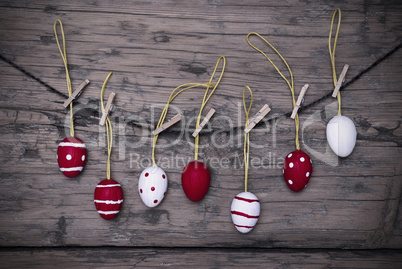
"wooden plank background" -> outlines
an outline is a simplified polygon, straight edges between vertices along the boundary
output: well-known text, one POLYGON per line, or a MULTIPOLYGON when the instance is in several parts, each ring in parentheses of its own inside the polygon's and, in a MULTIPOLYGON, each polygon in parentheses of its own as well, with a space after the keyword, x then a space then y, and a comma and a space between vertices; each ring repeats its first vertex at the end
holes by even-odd
MULTIPOLYGON (((335 4, 331 1, 173 1, 0 1, 0 69, 1 87, 0 110, 0 256, 4 267, 43 266, 59 262, 67 266, 97 266, 94 259, 105 256, 105 266, 132 267, 137 261, 139 267, 173 266, 184 267, 195 260, 205 267, 243 266, 247 264, 316 268, 329 267, 396 268, 401 266, 402 224, 401 190, 402 104, 401 50, 397 50, 356 80, 352 80, 393 49, 401 46, 402 8, 400 1, 352 1, 335 4), (171 90, 178 85, 189 82, 207 83, 220 55, 227 57, 227 68, 222 81, 207 106, 218 110, 208 128, 202 132, 200 156, 211 166, 212 181, 209 192, 201 202, 193 203, 186 198, 181 187, 181 172, 186 163, 193 158, 193 140, 189 138, 195 125, 191 118, 197 115, 204 89, 195 89, 181 94, 172 104, 184 114, 186 119, 160 135, 156 155, 169 177, 168 195, 157 208, 149 209, 142 203, 137 191, 138 177, 151 156, 151 131, 171 90), (300 114, 302 149, 312 157, 314 170, 309 186, 300 193, 293 193, 285 186, 280 165, 287 153, 294 150, 294 124, 285 114, 291 111, 291 99, 289 89, 270 64, 246 43, 246 34, 252 31, 262 34, 283 54, 292 68, 297 94, 305 83, 310 84, 304 104, 315 103, 300 114), (249 190, 258 196, 261 202, 261 216, 255 229, 246 236, 237 232, 230 219, 230 204, 235 194, 243 190, 244 171, 238 162, 242 157, 242 131, 238 128, 245 123, 241 103, 244 84, 253 88, 255 99, 251 114, 255 113, 267 102, 272 108, 271 114, 251 133, 251 142, 258 146, 251 149, 251 157, 265 160, 249 170, 249 190), (339 159, 328 150, 325 135, 325 124, 335 115, 336 99, 328 98, 317 101, 332 91, 332 80, 327 41, 332 13, 338 6, 342 11, 342 23, 336 53, 336 66, 339 74, 345 63, 351 65, 345 83, 352 81, 342 92, 342 113, 355 121, 358 133, 356 149, 349 158, 339 159), (68 180, 59 171, 56 159, 57 144, 69 134, 67 111, 61 106, 67 94, 64 69, 53 33, 53 23, 58 17, 64 24, 70 73, 74 88, 87 78, 92 82, 75 103, 75 134, 87 144, 88 164, 78 178, 68 180), (117 95, 111 120, 114 124, 115 140, 112 156, 112 177, 121 183, 125 196, 123 208, 118 217, 111 221, 102 220, 93 206, 93 192, 96 184, 106 176, 106 151, 104 129, 98 125, 100 88, 109 71, 114 72, 106 88, 106 96, 113 90, 117 95), (228 159, 226 167, 218 167, 215 161, 228 159), (21 69, 41 80, 43 84, 23 73, 21 69), (112 257, 118 252, 123 262, 112 257), (147 255, 167 259, 166 263, 147 255), (240 254, 242 261, 232 258, 240 254)), ((254 37, 253 43, 266 50, 281 70, 285 70, 278 57, 254 37)), ((168 118, 178 112, 171 108, 168 118)))

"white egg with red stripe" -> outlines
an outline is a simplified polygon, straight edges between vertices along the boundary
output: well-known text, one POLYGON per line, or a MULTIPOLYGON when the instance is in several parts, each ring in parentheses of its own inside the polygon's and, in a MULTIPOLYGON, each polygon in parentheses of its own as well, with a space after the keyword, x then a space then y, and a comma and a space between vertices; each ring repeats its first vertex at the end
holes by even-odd
POLYGON ((156 165, 144 169, 139 178, 138 186, 138 190, 141 198, 144 204, 149 207, 155 207, 160 204, 166 194, 168 183, 168 179, 165 172, 161 168, 156 165))
POLYGON ((258 198, 253 194, 249 192, 242 192, 235 196, 232 202, 231 207, 231 214, 232 220, 237 230, 242 233, 247 233, 251 231, 256 224, 259 218, 260 212, 260 204, 258 198))
POLYGON ((120 211, 123 201, 123 194, 121 186, 118 182, 112 179, 105 179, 98 184, 95 189, 94 198, 94 202, 97 210, 101 217, 107 220, 113 219, 120 211))
POLYGON ((67 177, 72 178, 78 175, 83 169, 85 165, 87 158, 87 152, 85 144, 79 139, 75 137, 68 137, 61 141, 58 147, 57 154, 57 158, 59 167, 63 174, 67 177))

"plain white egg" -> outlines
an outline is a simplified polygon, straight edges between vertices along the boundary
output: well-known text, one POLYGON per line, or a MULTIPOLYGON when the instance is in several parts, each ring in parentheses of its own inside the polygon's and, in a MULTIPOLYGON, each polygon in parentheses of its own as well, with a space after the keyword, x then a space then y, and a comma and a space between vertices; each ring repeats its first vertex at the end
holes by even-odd
POLYGON ((327 140, 330 146, 334 153, 341 157, 346 157, 350 155, 355 147, 357 134, 355 125, 352 120, 345 116, 336 116, 330 120, 327 126, 326 130, 327 140))

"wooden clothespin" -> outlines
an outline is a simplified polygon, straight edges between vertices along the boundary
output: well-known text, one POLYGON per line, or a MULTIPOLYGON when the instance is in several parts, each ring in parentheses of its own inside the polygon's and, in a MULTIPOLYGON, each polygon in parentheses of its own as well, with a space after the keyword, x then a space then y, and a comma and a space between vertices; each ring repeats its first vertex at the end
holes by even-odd
POLYGON ((181 114, 177 114, 167 122, 163 124, 163 125, 156 129, 152 132, 153 135, 157 135, 158 134, 164 130, 170 127, 181 120, 182 116, 181 114))
POLYGON ((348 70, 349 66, 348 64, 345 64, 341 73, 338 79, 337 83, 333 92, 332 97, 336 98, 339 90, 345 80, 345 77, 348 70))
POLYGON ((116 94, 113 91, 109 96, 104 113, 103 113, 99 124, 102 126, 105 124, 106 119, 108 115, 111 110, 112 104, 114 100, 116 94))
POLYGON ((304 96, 306 92, 309 87, 309 84, 305 84, 301 90, 301 91, 299 95, 295 106, 291 115, 291 118, 294 119, 295 119, 297 113, 299 108, 300 108, 303 101, 304 96))
POLYGON ((267 115, 270 111, 271 110, 267 104, 265 104, 256 114, 253 118, 248 121, 250 122, 249 125, 245 128, 245 132, 248 133, 252 130, 259 121, 261 121, 261 119, 267 115))
POLYGON ((80 85, 72 94, 63 104, 63 105, 66 109, 68 105, 76 98, 81 94, 83 90, 90 82, 88 79, 84 79, 86 80, 82 83, 80 85))
POLYGON ((199 124, 198 128, 193 132, 192 136, 195 137, 197 136, 202 129, 208 122, 210 119, 214 114, 216 112, 215 109, 211 108, 209 112, 207 114, 203 121, 199 124))

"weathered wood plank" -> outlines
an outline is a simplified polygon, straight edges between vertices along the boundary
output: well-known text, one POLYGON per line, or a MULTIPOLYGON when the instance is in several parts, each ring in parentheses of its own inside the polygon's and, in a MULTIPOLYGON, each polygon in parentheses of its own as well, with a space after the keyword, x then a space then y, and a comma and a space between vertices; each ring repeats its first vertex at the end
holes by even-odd
MULTIPOLYGON (((90 74, 99 89, 106 72, 112 70, 121 82, 121 90, 125 92, 120 101, 126 100, 131 103, 135 112, 142 110, 143 106, 161 98, 160 93, 188 81, 206 82, 208 79, 218 55, 226 55, 230 64, 224 80, 218 92, 222 98, 214 98, 210 101, 221 107, 226 115, 230 115, 232 107, 227 107, 225 99, 232 97, 237 101, 241 95, 241 87, 247 83, 256 91, 256 95, 268 94, 268 101, 279 105, 274 105, 275 111, 281 112, 290 110, 289 92, 286 86, 263 58, 246 44, 245 35, 251 31, 264 32, 286 57, 293 68, 296 80, 296 89, 300 89, 304 83, 316 80, 316 85, 312 85, 305 102, 309 102, 323 95, 322 90, 331 89, 331 76, 327 45, 329 21, 333 8, 329 6, 320 10, 319 17, 313 5, 305 14, 287 12, 289 16, 282 16, 282 8, 288 10, 286 5, 272 10, 272 5, 259 3, 260 7, 251 4, 249 10, 244 8, 238 9, 224 6, 204 18, 211 23, 200 23, 200 18, 213 9, 201 2, 192 3, 197 14, 189 13, 194 9, 187 10, 185 5, 180 11, 175 11, 169 3, 165 7, 158 4, 158 8, 149 15, 150 6, 136 6, 134 15, 130 13, 130 9, 123 8, 129 14, 113 14, 107 5, 95 6, 88 2, 89 7, 60 4, 54 7, 68 11, 60 12, 47 8, 49 18, 42 23, 25 25, 22 30, 17 27, 19 35, 15 36, 13 27, 21 26, 20 8, 2 8, 9 15, 3 19, 5 28, 1 30, 3 54, 10 56, 16 62, 26 67, 61 91, 65 90, 64 73, 59 53, 54 40, 52 24, 55 18, 63 16, 65 23, 69 57, 72 70, 72 77, 80 81, 90 74), (155 42, 155 33, 164 32, 170 42, 155 42), (238 22, 238 15, 251 13, 258 9, 261 10, 252 16, 242 16, 242 20, 238 22), (85 16, 87 24, 82 24, 76 16, 85 16), (177 12, 183 16, 179 17, 187 23, 178 23, 177 12), (222 29, 217 28, 216 24, 223 24, 222 29), (239 92, 233 93, 235 87, 239 87, 239 92), (134 88, 137 94, 133 99, 134 88), (167 24, 176 26, 167 28, 167 24), (238 76, 244 73, 248 76, 238 76)), ((396 11, 379 5, 372 5, 366 12, 362 4, 347 8, 349 14, 345 11, 341 37, 338 44, 337 61, 340 66, 350 61, 350 54, 355 60, 348 77, 352 77, 373 61, 379 55, 399 43, 397 32, 381 28, 386 26, 390 30, 398 23, 393 21, 396 11), (391 23, 378 23, 378 18, 370 14, 378 14, 390 19, 391 23), (366 28, 370 28, 369 36, 366 28)), ((36 21, 47 5, 40 4, 24 13, 25 22, 36 21)), ((184 108, 193 109, 198 100, 189 103, 188 96, 183 103, 184 108)), ((294 10, 302 10, 306 8, 306 3, 292 3, 294 10)), ((97 97, 96 91, 90 91, 88 95, 97 97)), ((120 12, 118 4, 113 11, 120 12)), ((278 58, 273 55, 274 60, 278 63, 278 58)))
POLYGON ((242 249, 217 250, 207 249, 169 249, 147 248, 143 249, 107 248, 98 249, 82 248, 56 249, 52 250, 30 249, 0 250, 0 257, 2 261, 0 268, 53 268, 62 266, 66 268, 155 268, 159 267, 170 268, 243 268, 247 266, 258 268, 364 268, 400 268, 402 264, 402 254, 395 250, 357 251, 336 251, 332 250, 324 251, 305 251, 242 249))
MULTIPOLYGON (((50 131, 50 138, 42 133, 32 133, 27 125, 23 140, 30 145, 21 145, 18 151, 16 146, 9 150, 10 164, 20 161, 30 169, 43 168, 34 176, 29 170, 25 172, 17 171, 22 166, 8 167, 8 175, 3 175, 3 191, 14 195, 6 195, 3 204, 3 214, 8 214, 11 219, 1 221, 8 231, 3 233, 4 244, 19 245, 55 245, 74 244, 86 245, 99 244, 136 245, 140 244, 163 245, 167 243, 167 238, 176 240, 176 245, 202 245, 206 243, 214 245, 246 245, 272 247, 287 246, 290 241, 293 246, 306 247, 313 246, 312 242, 321 242, 330 234, 338 239, 327 244, 334 247, 377 247, 382 245, 389 235, 383 236, 382 218, 386 208, 395 203, 391 208, 396 208, 400 187, 398 178, 395 168, 399 167, 397 161, 370 168, 370 164, 378 163, 389 154, 396 156, 400 153, 397 148, 361 147, 349 158, 333 169, 328 169, 328 165, 317 162, 315 166, 317 177, 312 179, 312 185, 301 195, 292 195, 283 185, 279 169, 264 169, 263 175, 254 170, 252 174, 249 187, 256 190, 268 214, 261 217, 258 228, 253 232, 254 236, 248 238, 240 237, 231 225, 229 214, 229 205, 231 197, 242 188, 243 169, 233 169, 213 170, 215 181, 203 204, 192 204, 184 197, 180 185, 180 172, 184 163, 177 169, 173 167, 167 170, 170 177, 169 194, 163 204, 156 210, 147 210, 142 204, 136 192, 136 179, 142 168, 135 168, 127 175, 131 150, 127 150, 127 159, 121 162, 115 157, 112 167, 113 174, 125 187, 126 200, 121 217, 114 225, 111 236, 103 239, 99 236, 111 229, 110 225, 100 220, 93 208, 92 199, 93 188, 104 172, 105 158, 98 157, 104 155, 104 147, 100 147, 91 132, 87 140, 94 143, 89 148, 95 158, 90 158, 90 162, 78 181, 69 181, 59 177, 54 157, 59 135, 56 131, 50 131), (354 167, 365 164, 365 170, 353 172, 354 167), (222 229, 231 229, 227 237, 222 237, 222 229), (43 148, 49 139, 53 144, 49 149, 43 148), (76 189, 78 182, 80 191, 72 194, 68 190, 76 189), (266 231, 276 231, 277 235, 266 236, 266 231), (272 177, 270 181, 259 179, 268 175, 272 177), (373 149, 377 151, 376 156, 368 157, 373 149), (167 228, 171 231, 167 237, 163 237, 167 228), (29 230, 29 238, 22 235, 29 230), (45 172, 48 165, 54 168, 45 172), (17 182, 18 192, 13 191, 17 182), (183 216, 191 217, 183 222, 183 216), (296 233, 300 241, 294 241, 296 233), (350 178, 350 172, 357 173, 350 178), (299 236, 300 231, 307 234, 299 236), (18 226, 13 222, 19 220, 18 226), (60 178, 55 183, 54 178, 60 178), (47 198, 35 199, 43 196, 47 198), (15 212, 9 212, 10 208, 15 212)), ((191 154, 184 152, 190 148, 185 141, 179 144, 183 146, 174 149, 175 154, 191 158, 191 154)), ((36 118, 22 114, 15 122, 28 125, 26 118, 36 118)), ((221 156, 218 150, 208 149, 207 153, 211 156, 221 156)), ((265 139, 263 135, 254 135, 253 139, 257 141, 265 139)), ((280 148, 273 152, 278 156, 284 151, 280 148)), ((257 156, 264 156, 264 151, 253 152, 257 156)), ((292 143, 291 132, 287 131, 289 143, 292 143)), ((228 152, 234 156, 239 147, 228 152)), ((3 131, 5 138, 14 136, 3 131)), ((158 155, 165 155, 160 150, 158 155)), ((9 122, 15 121, 12 116, 9 122)), ((286 151, 292 150, 290 145, 286 151)))
MULTIPOLYGON (((308 188, 297 195, 287 189, 282 178, 280 164, 286 154, 294 149, 294 122, 279 116, 291 111, 290 94, 288 88, 264 59, 246 44, 245 35, 251 31, 257 31, 269 37, 290 63, 296 79, 296 92, 307 82, 311 85, 305 101, 309 103, 332 91, 331 73, 327 45, 329 23, 334 7, 324 1, 311 5, 301 2, 231 4, 211 3, 201 1, 123 4, 85 2, 81 3, 36 1, 29 3, 14 1, 0 4, 0 46, 0 53, 58 90, 53 93, 0 60, 2 87, 0 102, 0 151, 1 155, 0 198, 0 246, 100 246, 104 245, 127 246, 235 247, 286 248, 402 248, 402 218, 400 200, 402 186, 400 161, 402 140, 401 115, 402 93, 401 50, 342 92, 343 113, 355 121, 358 131, 356 151, 346 159, 339 159, 326 152, 325 125, 334 114, 335 99, 327 99, 300 114, 303 137, 302 148, 310 154, 314 162, 314 173, 308 188), (181 188, 180 173, 185 164, 193 158, 193 147, 189 144, 195 121, 180 133, 198 111, 203 93, 201 89, 183 94, 173 102, 185 113, 185 121, 161 134, 156 155, 169 177, 168 195, 158 208, 148 209, 142 203, 137 192, 138 176, 144 167, 137 165, 137 156, 146 166, 151 154, 151 128, 159 114, 171 88, 186 82, 207 82, 219 55, 227 55, 228 67, 221 84, 208 105, 218 111, 210 123, 211 131, 203 130, 201 155, 211 167, 212 183, 210 191, 201 203, 193 203, 187 200, 181 188), (244 116, 240 104, 243 84, 249 84, 255 93, 254 112, 268 102, 273 109, 268 119, 278 117, 276 124, 268 122, 252 131, 252 143, 263 147, 250 149, 252 158, 265 160, 250 169, 249 189, 259 197, 262 203, 262 214, 256 229, 246 236, 239 234, 232 225, 229 210, 231 198, 243 189, 244 173, 238 162, 242 159, 242 138, 240 130, 231 131, 229 121, 236 127, 244 125, 244 116), (89 150, 87 167, 77 179, 67 180, 58 170, 56 159, 57 144, 68 134, 66 111, 62 107, 66 90, 64 72, 54 39, 52 27, 55 18, 62 18, 67 36, 67 49, 74 85, 87 78, 92 82, 78 100, 75 119, 77 136, 84 140, 89 150), (125 202, 120 216, 112 222, 103 221, 94 209, 93 200, 94 187, 106 174, 106 152, 104 128, 98 126, 100 88, 108 71, 114 71, 106 90, 117 91, 116 108, 111 117, 115 124, 115 145, 112 156, 112 176, 122 184, 125 195, 125 202), (228 158, 227 165, 221 168, 215 162, 228 158), (154 111, 150 104, 159 105, 154 111), (171 144, 165 149, 160 148, 164 144, 171 144)), ((337 49, 337 66, 351 65, 347 81, 400 42, 401 5, 393 2, 388 4, 343 3, 343 23, 337 49)), ((178 113, 172 109, 168 115, 178 113)))

